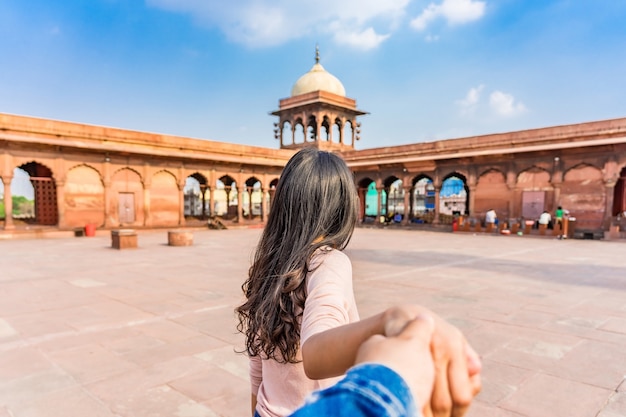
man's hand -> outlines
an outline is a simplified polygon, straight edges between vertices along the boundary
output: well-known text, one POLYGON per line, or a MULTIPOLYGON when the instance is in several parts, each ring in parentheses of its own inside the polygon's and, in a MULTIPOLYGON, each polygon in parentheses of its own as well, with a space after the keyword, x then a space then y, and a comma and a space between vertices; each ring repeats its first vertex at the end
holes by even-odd
POLYGON ((371 337, 359 347, 355 363, 363 363, 370 362, 382 364, 392 369, 402 377, 410 388, 416 403, 421 410, 429 404, 433 388, 435 368, 430 350, 434 326, 434 322, 431 316, 420 316, 408 322, 396 335, 389 337, 377 335, 371 337))
POLYGON ((480 378, 481 362, 477 354, 468 343, 462 334, 457 328, 424 307, 412 305, 397 307, 392 307, 386 312, 385 327, 385 333, 388 337, 400 333, 405 325, 419 315, 428 315, 434 319, 434 331, 430 346, 435 368, 435 381, 430 406, 423 409, 424 417, 457 417, 462 416, 466 413, 471 402, 481 389, 481 382, 480 378))

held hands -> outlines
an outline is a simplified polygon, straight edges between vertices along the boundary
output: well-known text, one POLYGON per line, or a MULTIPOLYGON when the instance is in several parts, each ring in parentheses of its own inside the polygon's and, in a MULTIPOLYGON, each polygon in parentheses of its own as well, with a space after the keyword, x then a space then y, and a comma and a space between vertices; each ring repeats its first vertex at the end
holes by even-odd
POLYGON ((425 410, 432 393, 435 374, 435 370, 430 348, 434 327, 434 322, 431 316, 420 316, 408 322, 400 332, 393 336, 387 337, 380 335, 373 336, 363 343, 357 352, 356 363, 375 362, 389 367, 401 376, 410 388, 414 399, 420 409, 425 410))
MULTIPOLYGON (((477 354, 471 347, 458 329, 425 308, 413 305, 390 308, 385 314, 385 336, 404 335, 404 330, 418 316, 431 316, 434 322, 434 329, 430 343, 430 350, 434 363, 435 371, 434 384, 430 404, 426 403, 422 410, 424 417, 453 417, 462 416, 466 413, 471 402, 481 389, 481 382, 480 377, 481 363, 477 354)), ((421 369, 411 366, 410 371, 420 374, 421 369)), ((419 401, 424 402, 426 397, 417 397, 419 401)))

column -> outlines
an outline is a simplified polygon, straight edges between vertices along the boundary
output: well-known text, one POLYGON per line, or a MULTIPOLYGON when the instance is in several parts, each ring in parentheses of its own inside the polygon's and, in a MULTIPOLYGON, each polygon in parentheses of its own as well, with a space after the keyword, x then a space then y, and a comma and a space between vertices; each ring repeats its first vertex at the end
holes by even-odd
POLYGON ((216 187, 208 187, 209 191, 209 216, 212 217, 215 215, 215 207, 214 188, 216 187))
POLYGON ((407 225, 409 224, 410 202, 410 198, 412 187, 410 186, 405 186, 404 188, 403 186, 404 196, 404 215, 403 219, 402 224, 407 225))
POLYGON ((2 179, 4 187, 4 194, 5 216, 5 220, 4 229, 7 230, 14 229, 14 225, 12 216, 12 212, 13 208, 12 201, 11 182, 13 177, 4 176, 2 179))
POLYGON ((439 224, 440 201, 440 196, 441 186, 436 186, 433 184, 435 192, 435 196, 434 197, 435 203, 433 224, 439 224))
POLYGON ((253 217, 252 211, 253 203, 252 204, 253 191, 253 187, 247 187, 248 197, 249 201, 248 202, 248 217, 251 221, 253 217))
POLYGON ((204 184, 200 184, 200 189, 202 200, 202 207, 201 218, 204 220, 206 217, 206 191, 208 187, 204 184))
POLYGON ((267 189, 262 188, 261 191, 261 199, 262 197, 261 204, 261 214, 262 222, 266 224, 267 218, 267 209, 268 207, 267 200, 269 196, 267 189))
POLYGON ((365 217, 366 203, 366 197, 367 189, 365 188, 358 188, 359 206, 358 220, 361 224, 363 222, 365 217))
POLYGON ((606 203, 605 208, 605 213, 604 217, 603 226, 605 230, 609 230, 611 224, 613 219, 613 207, 616 181, 614 180, 605 180, 605 193, 606 197, 605 199, 606 203))
POLYGON ((469 185, 468 187, 469 191, 468 202, 469 207, 468 208, 469 216, 473 217, 475 214, 475 197, 477 186, 475 185, 469 185))
POLYGON ((270 188, 269 193, 269 201, 268 214, 271 209, 274 199, 275 192, 275 188, 270 188))
POLYGON ((64 198, 65 190, 65 180, 55 179, 56 192, 57 196, 58 225, 58 228, 62 229, 66 227, 65 218, 65 196, 64 198))
POLYGON ((179 224, 180 226, 184 226, 186 224, 185 220, 184 211, 184 191, 185 183, 184 182, 178 184, 179 192, 179 224))
MULTIPOLYGON (((151 183, 146 181, 144 184, 144 225, 149 227, 152 226, 152 222, 150 202, 150 195, 151 183)), ((183 204, 184 206, 184 201, 183 204)))
POLYGON ((109 228, 113 226, 112 221, 112 217, 113 213, 110 212, 111 206, 111 181, 103 181, 104 191, 104 227, 109 228))
POLYGON ((378 194, 377 197, 377 211, 376 222, 379 222, 379 219, 382 214, 382 192, 384 188, 382 187, 377 186, 376 189, 378 194))
POLYGON ((242 208, 243 202, 243 187, 238 185, 237 190, 237 222, 242 224, 243 220, 243 216, 242 212, 243 212, 242 208))

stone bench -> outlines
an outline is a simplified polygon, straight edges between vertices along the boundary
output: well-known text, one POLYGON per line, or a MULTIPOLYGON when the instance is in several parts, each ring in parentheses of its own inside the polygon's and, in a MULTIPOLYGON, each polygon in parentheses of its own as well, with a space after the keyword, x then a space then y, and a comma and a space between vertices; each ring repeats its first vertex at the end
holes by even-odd
POLYGON ((120 250, 122 249, 137 248, 138 246, 137 241, 138 241, 136 232, 132 229, 121 229, 117 230, 111 230, 112 248, 120 250))
POLYGON ((193 233, 189 231, 179 230, 172 230, 168 232, 168 246, 189 246, 193 245, 193 233))

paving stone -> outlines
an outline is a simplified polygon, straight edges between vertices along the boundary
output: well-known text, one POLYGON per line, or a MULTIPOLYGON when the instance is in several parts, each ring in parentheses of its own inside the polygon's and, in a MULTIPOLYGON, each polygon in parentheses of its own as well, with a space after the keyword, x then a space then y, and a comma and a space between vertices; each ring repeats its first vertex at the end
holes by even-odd
POLYGON ((560 417, 564 416, 573 417, 584 417, 595 416, 600 409, 602 409, 611 391, 590 385, 542 374, 537 374, 524 383, 517 392, 510 396, 500 404, 500 407, 513 411, 525 416, 531 416, 560 417))
MULTIPOLYGON (((0 241, 0 254, 11 261, 0 278, 0 321, 0 385, 0 417, 53 416, 51 403, 66 395, 68 401, 59 415, 74 417, 88 415, 204 417, 249 415, 248 360, 234 351, 243 347, 243 336, 236 331, 234 309, 242 300, 242 286, 261 230, 236 229, 221 231, 194 231, 194 245, 175 251, 163 243, 163 231, 139 231, 141 247, 132 251, 111 251, 109 237, 0 241)), ((626 415, 623 348, 626 344, 626 276, 623 264, 624 243, 420 232, 402 229, 357 229, 347 251, 353 263, 355 297, 362 317, 370 316, 395 303, 417 303, 427 306, 462 329, 483 360, 484 389, 470 409, 468 416, 511 417, 613 417, 626 415)))

